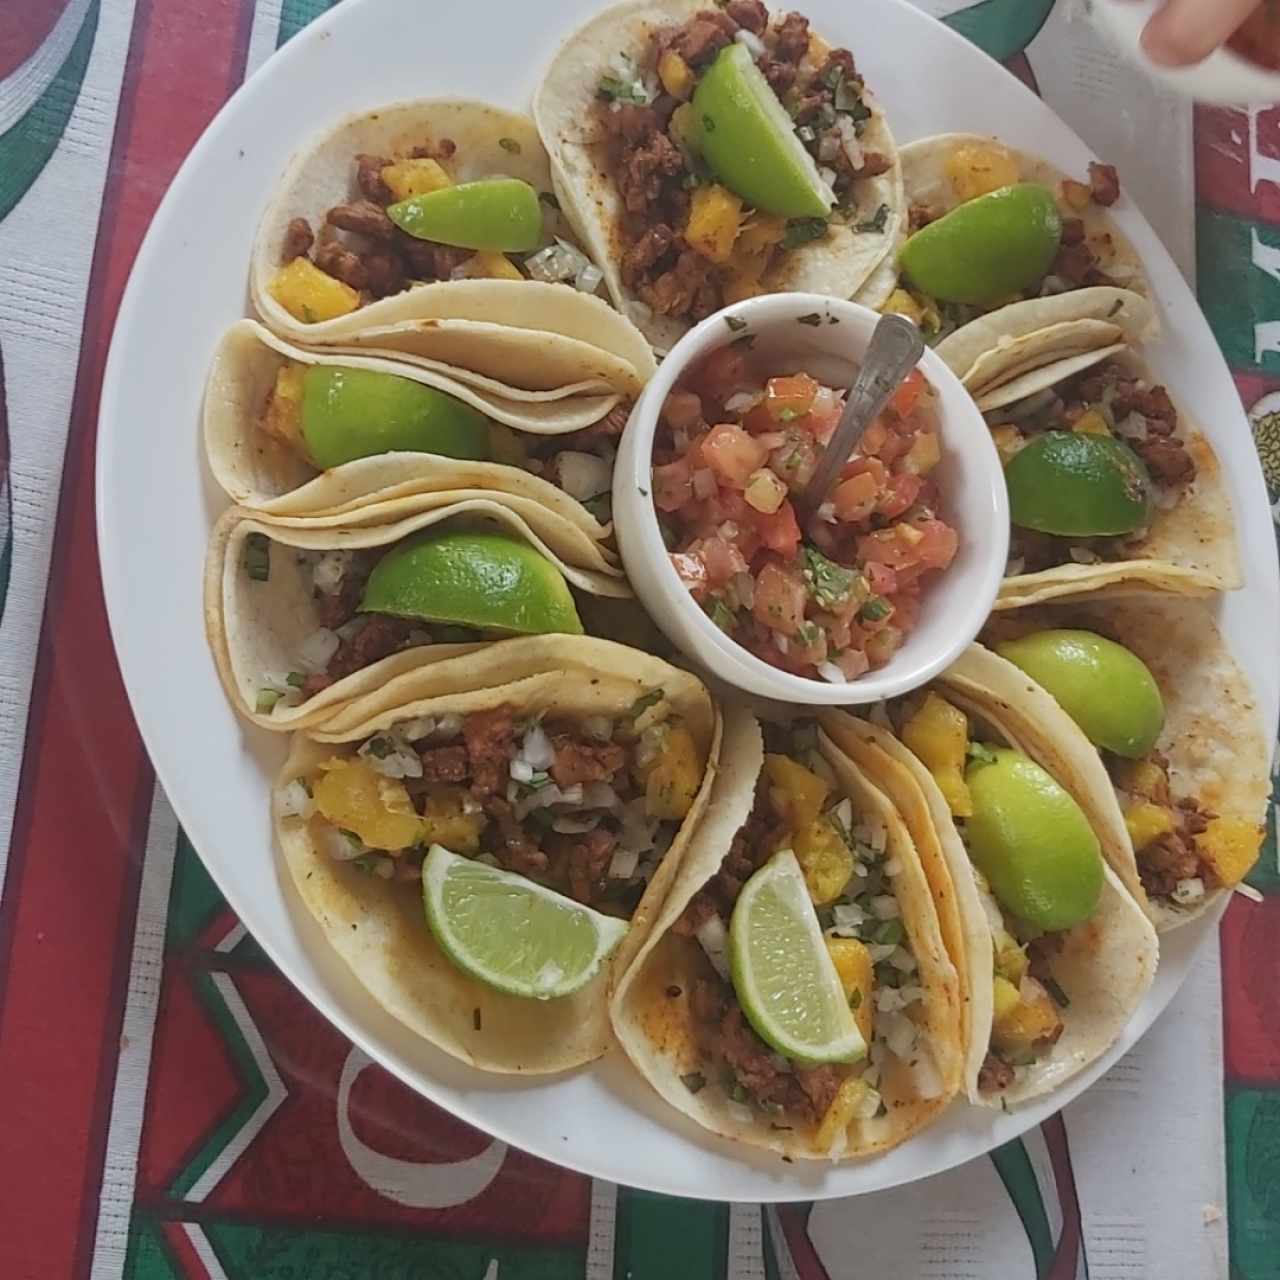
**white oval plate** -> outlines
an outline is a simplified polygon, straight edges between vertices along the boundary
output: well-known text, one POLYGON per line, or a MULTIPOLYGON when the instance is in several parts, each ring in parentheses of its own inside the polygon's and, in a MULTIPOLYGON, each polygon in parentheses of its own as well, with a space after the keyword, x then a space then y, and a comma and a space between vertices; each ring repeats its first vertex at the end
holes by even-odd
MULTIPOLYGON (((460 93, 520 107, 559 39, 599 7, 584 0, 511 0, 423 7, 420 0, 350 0, 298 35, 235 95, 193 150, 160 207, 138 257, 119 316, 101 403, 97 480, 100 555, 111 628, 135 715, 165 790, 221 891, 275 963, 329 1020, 407 1084, 469 1122, 542 1157, 600 1177, 677 1195, 740 1201, 814 1199, 861 1193, 928 1176, 1011 1139, 1070 1101, 1129 1049, 1176 992, 1197 946, 1214 935, 1216 920, 1205 920, 1166 938, 1162 968, 1148 997, 1113 1051, 1049 1100, 1009 1115, 957 1105, 923 1135, 881 1158, 841 1166, 800 1167, 739 1150, 671 1114, 616 1054, 590 1070, 544 1081, 490 1078, 435 1051, 374 1006, 297 906, 273 844, 268 814, 269 784, 285 752, 281 738, 242 726, 223 697, 203 636, 200 573, 209 526, 224 502, 201 463, 198 429, 202 384, 221 330, 247 311, 246 280, 253 229, 292 151, 342 114, 401 98, 460 93)), ((807 0, 805 10, 828 39, 852 46, 870 85, 881 93, 900 141, 956 128, 993 133, 1082 175, 1091 153, 1047 107, 964 39, 899 0, 865 0, 807 0)), ((1270 728, 1280 695, 1273 639, 1280 631, 1274 537, 1264 485, 1233 384, 1195 300, 1145 220, 1124 206, 1117 215, 1148 265, 1165 318, 1166 337, 1152 360, 1209 433, 1230 474, 1249 585, 1223 603, 1227 637, 1250 673, 1270 728)))

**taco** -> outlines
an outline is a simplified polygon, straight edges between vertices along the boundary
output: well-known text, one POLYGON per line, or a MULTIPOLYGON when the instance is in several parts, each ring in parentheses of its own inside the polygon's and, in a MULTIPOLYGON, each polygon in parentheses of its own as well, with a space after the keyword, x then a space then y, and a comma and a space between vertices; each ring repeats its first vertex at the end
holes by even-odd
POLYGON ((1152 981, 1158 957, 1157 937, 1142 911, 1101 857, 1098 839, 1083 809, 1033 760, 1001 718, 988 711, 989 698, 969 697, 942 683, 877 709, 872 723, 840 712, 823 713, 824 729, 889 795, 919 848, 933 851, 948 870, 963 925, 967 1010, 964 1044, 965 1088, 972 1102, 1008 1108, 1050 1092, 1088 1066, 1116 1040, 1152 981), (1054 856, 1065 844, 1073 852, 1070 864, 1054 856), (1020 799, 1034 802, 1019 814, 1020 799))
MULTIPOLYGON (((566 1070, 599 1056, 609 1045, 606 985, 644 939, 704 806, 719 747, 719 722, 709 696, 695 677, 635 650, 593 638, 539 637, 502 642, 407 673, 372 717, 318 737, 297 735, 272 797, 277 835, 297 891, 334 949, 383 1009, 452 1056, 488 1071, 536 1074, 566 1070), (444 947, 423 912, 424 867, 433 844, 499 873, 508 896, 532 890, 558 904, 562 918, 593 922, 614 947, 597 970, 578 973, 576 989, 542 999, 564 975, 538 971, 526 996, 478 978, 446 930, 444 947)), ((511 952, 532 940, 513 935, 511 952)))
MULTIPOLYGON (((977 134, 947 134, 912 142, 900 151, 911 234, 899 257, 903 284, 882 309, 910 315, 969 389, 980 390, 981 370, 974 370, 975 359, 983 354, 998 365, 1026 358, 1020 350, 1022 339, 1056 324, 1090 320, 1075 336, 1101 346, 1149 337, 1159 328, 1151 288, 1139 256, 1108 212, 1121 195, 1114 167, 1091 162, 1088 183, 1075 181, 1041 159, 977 134), (954 271, 955 259, 974 260, 953 237, 946 254, 954 268, 940 274, 938 254, 925 252, 916 235, 961 208, 977 213, 977 199, 1003 199, 1008 208, 991 226, 1000 243, 995 269, 1001 277, 993 297, 974 271, 954 271), (1024 192, 1035 198, 1009 203, 1009 192, 1024 192), (995 347, 1015 343, 995 361, 995 347), (1021 252, 1016 262, 1011 238, 1015 234, 1021 252)), ((972 236, 980 230, 978 219, 970 217, 970 227, 956 229, 972 236)))
MULTIPOLYGON (((529 119, 474 101, 415 100, 350 115, 301 150, 290 163, 256 233, 251 276, 253 304, 273 331, 308 342, 325 342, 359 328, 455 315, 425 300, 441 283, 570 282, 555 292, 556 309, 598 314, 589 301, 600 282, 600 271, 573 245, 552 193, 548 158, 529 119)), ((598 344, 612 350, 606 334, 598 344)))
POLYGON ((997 653, 976 647, 945 675, 946 684, 999 702, 1001 718, 1011 723, 1031 754, 1075 796, 1090 816, 1112 868, 1162 931, 1210 911, 1248 872, 1259 856, 1269 785, 1270 753, 1248 680, 1229 653, 1207 607, 1202 602, 1146 600, 1137 602, 1083 600, 1077 604, 1021 610, 993 617, 983 638, 997 653))
POLYGON ((795 290, 846 298, 855 294, 891 249, 904 215, 897 150, 882 111, 862 81, 849 50, 830 48, 799 13, 771 16, 761 0, 732 0, 721 8, 691 0, 630 0, 596 17, 566 41, 536 93, 534 111, 563 210, 603 270, 610 295, 662 352, 694 323, 729 303, 757 294, 795 290))
POLYGON ((266 521, 233 507, 215 525, 206 559, 204 605, 207 638, 228 696, 239 712, 266 728, 289 730, 322 724, 340 708, 429 657, 497 637, 524 634, 581 634, 583 629, 570 586, 587 593, 624 597, 631 594, 612 555, 577 526, 529 497, 466 488, 419 495, 355 513, 385 522, 360 524, 345 516, 266 521))
POLYGON ((1046 367, 1019 380, 1016 399, 985 412, 1004 464, 1013 525, 1008 567, 996 607, 1002 609, 1101 592, 1109 596, 1153 589, 1180 595, 1200 595, 1240 587, 1242 580, 1231 503, 1225 476, 1211 445, 1132 351, 1103 349, 1069 364, 1075 371, 1061 378, 1065 365, 1046 367))
POLYGON ((457 488, 493 489, 556 503, 556 509, 599 541, 607 536, 612 458, 630 406, 617 394, 587 383, 588 393, 522 399, 496 394, 445 375, 378 358, 341 356, 294 347, 247 319, 229 329, 216 352, 204 402, 205 452, 216 480, 234 501, 270 516, 336 515, 415 494, 457 488))
POLYGON ((646 943, 618 983, 611 1010, 615 1034, 631 1061, 668 1103, 712 1132, 795 1159, 838 1159, 869 1155, 901 1144, 943 1112, 961 1084, 960 990, 915 846, 895 806, 808 718, 759 730, 747 710, 727 705, 724 751, 709 806, 646 943), (827 977, 851 1009, 859 1040, 853 1052, 818 1064, 778 1053, 765 1039, 753 1001, 738 994, 752 983, 735 951, 745 884, 770 872, 779 861, 797 863, 808 891, 804 906, 835 971, 827 977))

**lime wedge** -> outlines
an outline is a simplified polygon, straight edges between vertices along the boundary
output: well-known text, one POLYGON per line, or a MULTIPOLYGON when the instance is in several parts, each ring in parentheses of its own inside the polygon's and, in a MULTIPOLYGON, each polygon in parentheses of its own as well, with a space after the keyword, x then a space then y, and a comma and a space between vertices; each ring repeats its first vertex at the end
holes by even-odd
POLYGON ((628 931, 628 922, 596 912, 527 878, 454 854, 440 845, 432 845, 423 865, 423 890, 427 922, 438 943, 456 966, 484 983, 514 996, 545 1000, 569 995, 588 984, 628 931))
POLYGON ((760 1036, 780 1054, 803 1063, 853 1062, 866 1055, 866 1043, 856 1024, 838 974, 826 946, 801 868, 792 850, 783 849, 750 878, 740 895, 731 919, 729 934, 732 981, 745 1015, 760 1036))
POLYGON ((368 579, 360 610, 518 634, 584 633, 571 592, 558 569, 527 543, 503 534, 479 531, 431 529, 400 542, 379 561, 368 579))
POLYGON ((387 214, 398 227, 416 238, 453 246, 483 251, 522 252, 536 249, 543 238, 543 216, 537 193, 528 183, 514 178, 492 178, 441 188, 388 206, 387 214))
POLYGON ((301 429, 312 461, 321 469, 329 469, 350 461, 391 451, 426 452, 459 459, 486 460, 489 456, 488 420, 475 409, 438 390, 387 372, 315 365, 304 373, 301 429))
POLYGON ((691 102, 699 125, 701 152, 716 177, 747 203, 769 214, 798 218, 824 218, 835 204, 835 195, 795 133, 795 123, 753 61, 750 52, 741 44, 732 44, 720 52, 699 83, 691 102))

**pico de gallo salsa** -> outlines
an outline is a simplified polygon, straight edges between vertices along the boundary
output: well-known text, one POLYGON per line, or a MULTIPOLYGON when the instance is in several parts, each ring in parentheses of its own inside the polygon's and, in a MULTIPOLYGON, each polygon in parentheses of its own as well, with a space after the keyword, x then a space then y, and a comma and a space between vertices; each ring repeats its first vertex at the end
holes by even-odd
POLYGON ((753 361, 747 344, 739 341, 714 352, 690 368, 666 399, 655 440, 652 495, 675 571, 714 623, 756 656, 790 673, 844 683, 885 665, 915 625, 928 576, 948 567, 957 552, 958 532, 939 516, 940 495, 933 475, 942 455, 935 392, 919 370, 913 372, 867 431, 808 530, 800 529, 792 499, 805 488, 843 411, 844 393, 803 372, 771 374, 753 361))

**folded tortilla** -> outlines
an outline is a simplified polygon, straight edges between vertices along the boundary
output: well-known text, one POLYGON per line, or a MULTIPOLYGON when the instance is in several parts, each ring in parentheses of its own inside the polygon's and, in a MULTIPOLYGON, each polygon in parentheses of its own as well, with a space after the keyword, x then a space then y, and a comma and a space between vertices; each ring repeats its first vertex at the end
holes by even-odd
POLYGON ((709 965, 697 940, 677 935, 672 928, 696 894, 714 877, 734 837, 750 815, 764 756, 760 730, 750 711, 732 703, 724 706, 725 736, 719 770, 706 810, 648 938, 618 981, 610 1009, 616 1039, 641 1074, 669 1104, 713 1133, 793 1159, 836 1159, 862 1157, 894 1148, 925 1127, 947 1107, 961 1083, 960 986, 945 944, 915 843, 894 804, 825 734, 819 736, 820 752, 836 778, 834 793, 852 799, 854 811, 883 822, 887 830, 886 858, 900 865, 892 883, 923 991, 918 1019, 921 1041, 934 1066, 933 1087, 925 1094, 909 1066, 888 1052, 878 1087, 886 1105, 885 1114, 853 1121, 828 1150, 815 1147, 815 1132, 771 1123, 767 1114, 737 1104, 717 1079, 691 1089, 688 1078, 698 1075, 704 1063, 697 1043, 690 992, 709 965))
POLYGON ((259 692, 265 687, 280 689, 288 673, 306 668, 302 656, 309 638, 322 628, 311 569, 296 553, 391 548, 395 543, 444 521, 457 520, 494 527, 529 543, 555 566, 572 586, 592 594, 624 598, 631 593, 612 555, 578 527, 527 497, 474 489, 458 489, 385 504, 386 522, 363 525, 337 518, 265 521, 239 508, 228 509, 215 525, 207 554, 204 583, 204 612, 207 638, 227 695, 238 711, 257 725, 281 731, 319 727, 345 706, 421 662, 452 655, 453 645, 416 646, 396 653, 343 678, 312 697, 285 696, 266 714, 256 711, 259 692), (247 539, 257 536, 267 538, 268 576, 262 582, 247 575, 243 563, 247 539))
MULTIPOLYGON (((1260 842, 1270 788, 1270 748, 1247 677, 1232 657, 1205 602, 1144 598, 1141 602, 1085 599, 1074 604, 1033 608, 994 616, 983 635, 988 645, 1047 628, 1078 628, 1094 631, 1131 649, 1151 670, 1164 701, 1165 721, 1153 753, 1166 759, 1171 803, 1193 800, 1198 810, 1254 828, 1260 842)), ((1125 806, 1140 799, 1124 793, 1122 768, 1113 779, 1103 756, 1053 698, 1015 665, 985 648, 974 646, 941 680, 972 698, 983 698, 1045 769, 1058 779, 1090 816, 1112 869, 1162 932, 1214 910, 1232 888, 1218 883, 1193 900, 1182 904, 1169 895, 1148 895, 1124 815, 1125 806)))
POLYGON ((602 1055, 610 1045, 607 994, 612 975, 622 971, 646 938, 706 805, 720 747, 720 720, 708 694, 697 678, 636 650, 594 638, 554 636, 507 640, 403 674, 380 709, 322 740, 297 734, 275 788, 274 820, 277 837, 296 890, 328 941, 377 1003, 413 1031, 457 1059, 489 1072, 532 1075, 569 1070, 602 1055), (322 761, 352 754, 362 741, 405 720, 490 710, 508 703, 522 717, 544 715, 559 719, 628 716, 639 699, 659 689, 664 696, 635 722, 639 729, 676 718, 692 735, 706 767, 701 788, 631 917, 631 928, 606 967, 582 991, 554 1000, 523 999, 500 992, 465 974, 445 956, 425 923, 419 883, 383 879, 325 855, 307 818, 283 814, 279 795, 292 781, 310 775, 322 761))
MULTIPOLYGON (((691 326, 687 320, 654 313, 623 284, 620 267, 625 249, 624 208, 608 167, 605 144, 596 127, 597 86, 622 54, 641 62, 654 29, 683 22, 707 7, 705 0, 628 0, 594 17, 564 42, 535 94, 534 117, 550 158, 556 194, 583 247, 601 266, 610 295, 621 310, 631 316, 659 352, 666 352, 691 326)), ((861 180, 862 206, 873 212, 883 205, 889 212, 879 231, 861 231, 833 222, 825 237, 787 252, 762 281, 762 292, 811 292, 839 298, 853 297, 891 250, 905 216, 897 148, 882 109, 867 95, 872 112, 859 139, 866 149, 892 158, 893 164, 884 174, 861 180)), ((830 49, 816 34, 811 41, 809 57, 820 63, 830 49)))
MULTIPOLYGON (((972 1102, 989 1106, 1014 1106, 1051 1092, 1089 1065, 1116 1040, 1151 984, 1159 957, 1155 930, 1108 865, 1100 899, 1092 918, 1062 933, 1064 944, 1051 963, 1052 978, 1071 1001, 1062 1012, 1063 1032, 1047 1054, 1018 1072, 1013 1082, 998 1094, 982 1090, 978 1080, 989 1051, 993 1020, 994 934, 1004 914, 972 866, 949 805, 926 766, 883 724, 873 724, 840 711, 822 717, 833 739, 856 759, 893 802, 918 848, 929 850, 940 874, 931 883, 950 883, 962 927, 958 945, 965 974, 964 1075, 966 1094, 972 1102)), ((988 726, 992 735, 1029 754, 1025 744, 991 708, 990 697, 969 696, 948 683, 939 690, 947 699, 988 726)))

